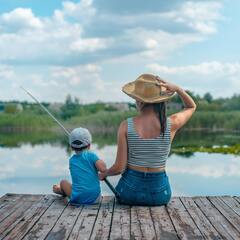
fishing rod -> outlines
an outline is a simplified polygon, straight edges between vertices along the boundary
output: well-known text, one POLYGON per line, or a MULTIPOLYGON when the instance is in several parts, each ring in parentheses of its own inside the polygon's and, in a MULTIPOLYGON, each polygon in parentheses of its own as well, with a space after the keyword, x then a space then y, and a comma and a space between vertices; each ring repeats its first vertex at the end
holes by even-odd
MULTIPOLYGON (((47 112, 48 115, 62 128, 67 136, 69 137, 70 133, 63 125, 60 121, 56 119, 52 113, 42 104, 39 102, 37 98, 36 98, 28 91, 22 86, 19 87, 28 94, 35 102, 39 104, 44 111, 47 112)), ((106 177, 104 180, 107 185, 117 198, 119 197, 119 194, 118 193, 112 185, 107 179, 106 177)))

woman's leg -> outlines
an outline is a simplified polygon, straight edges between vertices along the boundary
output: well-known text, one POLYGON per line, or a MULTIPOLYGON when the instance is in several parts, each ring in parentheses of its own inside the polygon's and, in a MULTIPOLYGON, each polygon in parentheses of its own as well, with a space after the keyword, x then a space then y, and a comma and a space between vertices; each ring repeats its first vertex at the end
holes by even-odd
POLYGON ((63 196, 69 196, 71 195, 72 187, 71 183, 70 183, 66 180, 61 180, 60 184, 54 185, 53 186, 53 192, 57 194, 59 194, 63 196))

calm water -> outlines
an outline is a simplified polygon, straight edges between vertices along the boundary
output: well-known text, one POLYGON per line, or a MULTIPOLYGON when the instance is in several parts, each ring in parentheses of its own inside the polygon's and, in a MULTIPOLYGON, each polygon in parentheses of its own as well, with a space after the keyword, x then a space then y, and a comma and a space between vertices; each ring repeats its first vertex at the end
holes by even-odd
MULTIPOLYGON (((10 192, 21 193, 51 193, 52 185, 59 182, 62 178, 70 179, 68 168, 68 159, 71 154, 63 143, 43 143, 45 142, 31 144, 25 141, 10 147, 2 143, 0 149, 0 195, 10 192)), ((240 156, 227 154, 203 153, 196 152, 187 156, 172 154, 169 158, 167 164, 167 171, 172 188, 173 195, 182 195, 186 196, 199 195, 223 195, 227 194, 234 195, 239 195, 240 169, 240 156)), ((195 145, 205 141, 209 144, 217 145, 221 142, 227 139, 232 142, 240 140, 233 136, 220 134, 221 136, 201 134, 198 136, 190 136, 187 141, 183 141, 186 137, 180 135, 176 141, 176 145, 195 145)), ((116 144, 109 145, 109 141, 105 146, 102 142, 97 144, 93 144, 92 148, 100 157, 106 161, 108 167, 115 161, 116 150, 116 144)), ((102 187, 103 194, 107 195, 112 194, 103 182, 102 187)), ((115 185, 120 177, 109 177, 109 180, 115 185)))

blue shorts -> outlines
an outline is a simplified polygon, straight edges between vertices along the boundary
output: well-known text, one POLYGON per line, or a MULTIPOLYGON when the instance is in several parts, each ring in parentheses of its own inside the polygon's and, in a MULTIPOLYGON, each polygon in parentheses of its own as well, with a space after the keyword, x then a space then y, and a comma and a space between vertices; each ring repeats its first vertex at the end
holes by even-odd
POLYGON ((99 191, 95 192, 91 192, 79 193, 72 191, 72 193, 69 199, 69 203, 76 206, 84 204, 95 204, 99 202, 101 195, 101 193, 99 191))
POLYGON ((166 205, 170 201, 171 197, 171 190, 168 178, 165 171, 159 172, 142 172, 130 169, 126 169, 122 175, 116 187, 116 191, 118 192, 119 196, 118 200, 120 204, 135 205, 141 205, 154 206, 159 205, 157 206, 166 205))

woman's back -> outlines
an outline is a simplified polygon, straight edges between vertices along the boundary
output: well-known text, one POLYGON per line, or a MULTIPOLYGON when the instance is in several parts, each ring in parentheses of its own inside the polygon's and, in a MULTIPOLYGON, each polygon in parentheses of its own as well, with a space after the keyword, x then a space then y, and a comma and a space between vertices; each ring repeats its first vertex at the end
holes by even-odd
POLYGON ((161 135, 161 128, 160 124, 159 119, 153 111, 149 111, 144 114, 139 115, 134 117, 133 120, 134 124, 134 128, 136 132, 141 138, 148 139, 155 138, 161 135))
POLYGON ((171 125, 170 118, 167 118, 165 132, 153 137, 149 138, 149 137, 145 138, 146 134, 147 136, 151 135, 151 132, 156 130, 158 127, 160 129, 158 125, 154 123, 154 119, 144 120, 146 121, 142 121, 138 118, 137 125, 134 118, 128 118, 127 140, 128 144, 128 163, 132 166, 144 167, 151 168, 165 168, 165 164, 170 150, 171 140, 171 125), (140 135, 137 131, 140 129, 144 136, 140 135), (146 125, 147 121, 149 123, 146 125), (152 126, 148 125, 152 124, 152 126))

